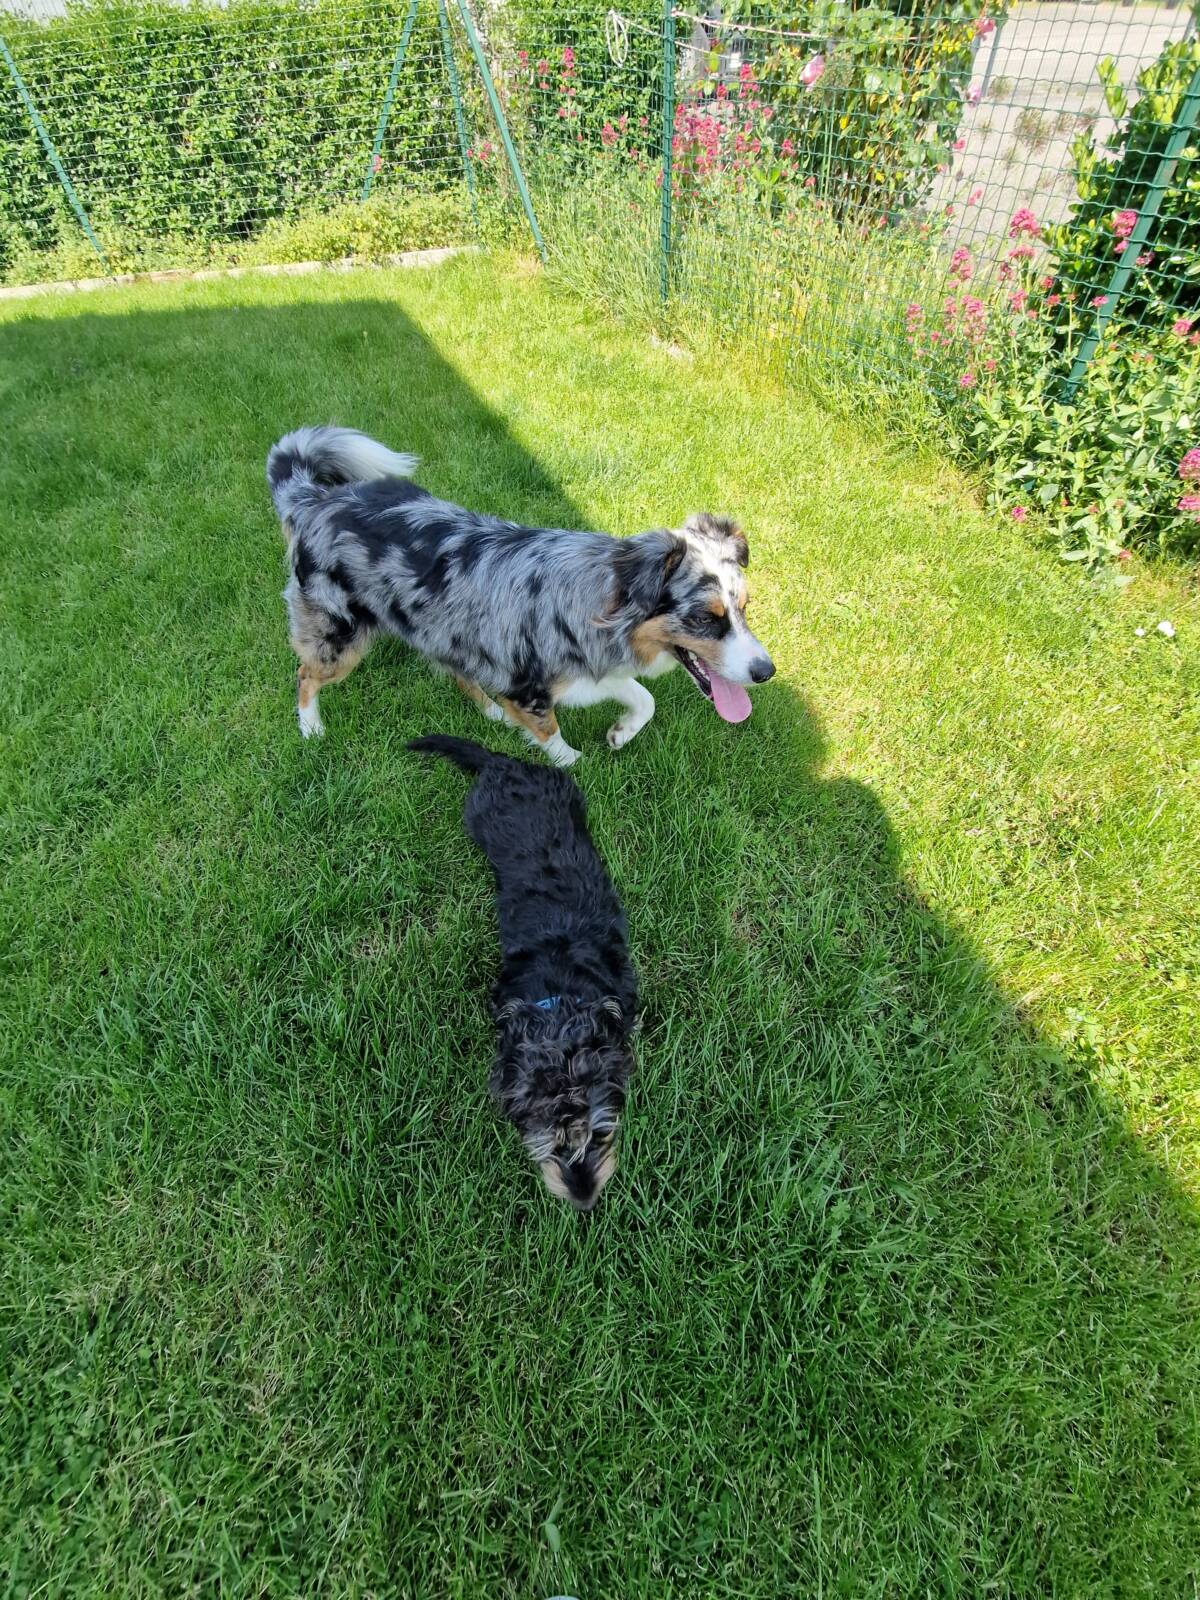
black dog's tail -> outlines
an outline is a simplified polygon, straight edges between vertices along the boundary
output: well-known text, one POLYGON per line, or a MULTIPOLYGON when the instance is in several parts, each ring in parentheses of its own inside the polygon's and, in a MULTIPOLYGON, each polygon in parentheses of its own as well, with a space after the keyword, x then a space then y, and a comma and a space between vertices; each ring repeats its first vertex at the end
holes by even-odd
POLYGON ((491 762, 497 758, 495 754, 484 747, 470 740, 446 735, 432 734, 410 741, 407 748, 417 753, 443 756, 467 772, 478 774, 491 762))

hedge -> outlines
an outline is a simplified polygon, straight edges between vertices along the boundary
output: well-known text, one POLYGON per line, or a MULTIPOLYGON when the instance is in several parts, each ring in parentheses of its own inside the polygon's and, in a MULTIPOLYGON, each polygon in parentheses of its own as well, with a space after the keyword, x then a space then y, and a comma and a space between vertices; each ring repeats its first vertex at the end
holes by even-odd
MULTIPOLYGON (((90 0, 45 23, 3 16, 0 28, 96 229, 126 243, 170 236, 201 243, 253 237, 271 222, 287 221, 358 194, 368 164, 375 128, 406 8, 405 0, 308 0, 304 6, 249 0, 181 7, 164 0, 90 0)), ((461 182, 461 164, 432 5, 422 5, 393 107, 378 182, 434 191, 461 182)), ((79 231, 7 73, 0 74, 0 272, 18 255, 55 249, 66 230, 79 231)))

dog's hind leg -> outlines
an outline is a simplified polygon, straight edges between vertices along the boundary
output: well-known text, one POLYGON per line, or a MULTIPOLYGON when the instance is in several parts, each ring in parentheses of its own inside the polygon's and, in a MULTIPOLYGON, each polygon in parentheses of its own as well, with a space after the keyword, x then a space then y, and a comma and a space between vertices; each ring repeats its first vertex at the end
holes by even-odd
POLYGON ((318 697, 321 687, 345 678, 365 655, 373 639, 373 630, 330 612, 307 600, 294 579, 285 591, 290 627, 290 643, 300 662, 297 678, 297 714, 301 734, 305 738, 322 735, 324 731, 319 709, 318 697))
POLYGON ((342 648, 332 661, 302 657, 297 675, 297 713, 302 738, 324 735, 324 726, 320 715, 318 699, 320 689, 345 678, 361 660, 369 648, 370 636, 358 635, 342 648))
POLYGON ((484 717, 491 721, 503 721, 505 715, 501 707, 494 702, 478 684, 455 672, 455 681, 464 694, 478 706, 484 717))
POLYGON ((529 741, 537 746, 556 766, 567 767, 579 759, 580 752, 572 747, 562 738, 553 709, 537 711, 517 705, 514 701, 505 697, 498 697, 505 718, 522 730, 529 741))

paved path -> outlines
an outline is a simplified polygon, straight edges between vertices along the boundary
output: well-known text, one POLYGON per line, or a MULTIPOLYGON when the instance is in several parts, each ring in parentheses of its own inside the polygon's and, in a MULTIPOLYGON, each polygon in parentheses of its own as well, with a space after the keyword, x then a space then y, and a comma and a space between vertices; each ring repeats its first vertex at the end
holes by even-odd
POLYGON ((1009 218, 1018 207, 1028 206, 1041 220, 1062 220, 1074 196, 1070 147, 1075 136, 1091 127, 1101 141, 1114 130, 1096 69, 1106 56, 1115 59, 1122 82, 1132 89, 1137 73, 1154 60, 1168 41, 1184 36, 1189 14, 1183 6, 1056 3, 1031 2, 1015 6, 991 45, 985 40, 976 58, 975 86, 989 85, 979 103, 966 111, 960 131, 966 146, 933 193, 934 208, 955 207, 949 244, 966 243, 981 252, 1002 247, 1009 218), (975 190, 983 190, 976 205, 965 204, 975 190))

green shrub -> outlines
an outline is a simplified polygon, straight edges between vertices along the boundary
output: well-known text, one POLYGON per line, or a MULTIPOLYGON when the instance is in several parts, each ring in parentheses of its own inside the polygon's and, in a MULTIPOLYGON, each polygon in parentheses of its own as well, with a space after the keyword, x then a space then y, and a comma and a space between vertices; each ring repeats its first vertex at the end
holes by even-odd
MULTIPOLYGON (((356 198, 368 164, 377 119, 406 7, 405 0, 307 0, 302 7, 250 0, 180 6, 165 0, 86 0, 47 22, 5 18, 5 37, 98 232, 113 246, 117 260, 154 253, 157 241, 187 239, 193 258, 207 245, 253 238, 271 223, 308 216, 318 207, 356 198)), ((421 8, 383 146, 377 182, 436 190, 461 182, 461 168, 433 7, 421 8)), ((61 191, 6 73, 0 83, 0 270, 10 271, 12 261, 61 250, 67 240, 61 191)))
MULTIPOLYGON (((1137 78, 1138 95, 1131 108, 1110 60, 1099 69, 1111 112, 1122 120, 1102 150, 1090 136, 1079 136, 1073 146, 1077 199, 1070 220, 1051 231, 1051 267, 1064 284, 1075 289, 1082 304, 1105 292, 1151 189, 1187 89, 1200 65, 1200 40, 1194 37, 1169 44, 1137 78)), ((1167 186, 1147 237, 1136 252, 1134 273, 1120 302, 1123 320, 1161 323, 1168 314, 1191 311, 1200 304, 1200 143, 1192 136, 1167 186)))
POLYGON ((757 70, 762 96, 775 111, 777 138, 790 138, 801 170, 817 176, 819 189, 844 212, 860 209, 893 214, 908 211, 925 196, 939 168, 949 162, 972 70, 977 42, 992 33, 1009 0, 948 0, 944 3, 844 5, 840 0, 815 0, 801 10, 787 11, 776 25, 806 35, 804 41, 784 39, 774 44, 757 70))
POLYGON ((1156 333, 1122 322, 1111 324, 1069 405, 1062 400, 1057 365, 1040 361, 1034 348, 1017 354, 1002 381, 978 394, 971 431, 977 451, 987 464, 993 501, 1023 522, 1031 511, 1057 540, 1066 559, 1095 563, 1121 556, 1130 547, 1153 553, 1194 554, 1200 547, 1200 464, 1188 459, 1200 434, 1200 352, 1171 328, 1156 333))
POLYGON ((352 256, 364 260, 378 260, 403 251, 431 248, 467 242, 471 237, 471 219, 464 186, 449 192, 403 198, 383 194, 362 204, 353 202, 291 221, 271 224, 249 248, 238 253, 240 261, 283 263, 311 260, 330 261, 352 256))
MULTIPOLYGON (((271 223, 254 241, 206 241, 185 235, 161 237, 150 241, 133 241, 130 235, 101 227, 98 235, 113 273, 310 261, 330 262, 350 257, 373 262, 404 251, 448 246, 468 242, 475 236, 464 184, 455 189, 436 194, 374 195, 366 203, 348 202, 331 208, 319 207, 293 220, 271 223)), ((68 214, 62 218, 60 241, 47 252, 16 251, 9 261, 6 276, 11 283, 57 281, 98 276, 98 263, 93 249, 68 214)), ((509 236, 498 218, 488 231, 488 238, 501 241, 509 236)))
POLYGON ((584 164, 598 143, 603 126, 626 116, 636 129, 644 117, 646 151, 656 157, 661 139, 657 119, 661 105, 661 4, 656 0, 634 0, 620 11, 629 20, 625 60, 613 61, 608 42, 605 7, 567 10, 556 0, 508 0, 489 17, 489 39, 504 63, 503 78, 511 127, 527 163, 555 184, 584 164))
POLYGON ((970 249, 960 246, 951 256, 940 285, 907 308, 906 335, 909 350, 947 418, 987 473, 993 503, 1022 522, 1031 519, 1054 537, 1066 559, 1100 563, 1135 548, 1182 555, 1200 549, 1200 452, 1191 457, 1200 428, 1200 330, 1197 319, 1159 308, 1148 321, 1118 310, 1069 396, 1067 378, 1101 307, 1102 295, 1085 300, 1053 271, 1057 258, 1041 253, 1042 228, 1029 208, 1020 208, 1010 221, 1010 247, 993 276, 980 282, 970 249))

